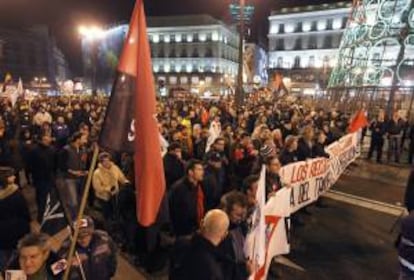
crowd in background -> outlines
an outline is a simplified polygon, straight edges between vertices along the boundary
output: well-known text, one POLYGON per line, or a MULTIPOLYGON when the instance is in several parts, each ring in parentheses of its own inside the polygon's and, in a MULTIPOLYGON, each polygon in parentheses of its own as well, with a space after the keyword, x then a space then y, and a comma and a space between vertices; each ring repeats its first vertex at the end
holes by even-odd
MULTIPOLYGON (((251 267, 243 252, 244 238, 248 229, 250 216, 256 204, 255 197, 261 166, 266 166, 266 196, 270 197, 283 186, 278 173, 282 166, 297 161, 318 157, 328 157, 323 148, 346 134, 351 116, 335 110, 310 106, 300 99, 291 102, 258 92, 251 95, 245 105, 236 110, 232 99, 206 100, 189 95, 158 99, 157 116, 160 134, 168 145, 163 159, 167 191, 164 208, 167 217, 158 229, 173 240, 168 248, 170 256, 170 275, 172 279, 246 279, 251 267), (227 214, 228 226, 221 212, 208 211, 220 208, 227 214), (221 230, 216 232, 214 224, 221 230)), ((103 97, 39 97, 32 100, 19 99, 13 108, 6 98, 0 105, 0 251, 0 268, 10 267, 14 251, 17 247, 21 266, 26 247, 37 246, 45 253, 45 236, 35 233, 44 216, 49 192, 57 192, 72 220, 76 215, 91 160, 93 146, 97 141, 108 99, 103 97), (25 185, 34 187, 36 207, 28 206, 24 190, 25 185)), ((139 262, 150 270, 157 269, 160 259, 154 256, 154 251, 165 250, 160 235, 149 244, 145 236, 149 232, 136 224, 133 157, 129 154, 100 151, 98 165, 92 176, 92 190, 89 196, 88 209, 83 232, 77 246, 78 254, 85 256, 72 265, 76 267, 71 279, 82 279, 84 275, 97 279, 110 279, 116 268, 115 247, 107 230, 125 251, 138 257, 139 262), (93 250, 103 253, 105 258, 94 258, 93 250)), ((409 142, 408 160, 411 164, 414 151, 414 128, 396 112, 389 118, 380 110, 363 133, 362 140, 370 130, 371 142, 367 157, 371 158, 375 151, 377 162, 382 163, 385 142, 387 146, 387 161, 400 162, 405 142, 409 142)), ((64 259, 66 243, 56 254, 64 259)), ((43 263, 51 261, 52 254, 47 250, 43 263)), ((302 226, 301 217, 295 217, 293 222, 302 226)))

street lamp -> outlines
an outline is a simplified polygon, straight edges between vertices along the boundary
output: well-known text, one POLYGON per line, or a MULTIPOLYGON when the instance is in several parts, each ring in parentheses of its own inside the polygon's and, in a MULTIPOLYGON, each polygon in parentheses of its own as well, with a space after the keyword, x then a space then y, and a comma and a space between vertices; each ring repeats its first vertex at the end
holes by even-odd
POLYGON ((78 32, 82 37, 82 38, 90 42, 91 44, 91 51, 92 55, 91 60, 91 64, 92 69, 91 74, 91 79, 92 93, 94 96, 97 92, 96 85, 97 59, 98 59, 98 46, 97 42, 105 36, 105 31, 101 28, 97 26, 81 26, 78 28, 78 32))
POLYGON ((243 104, 244 100, 243 79, 243 54, 244 32, 244 14, 245 0, 240 0, 240 7, 239 11, 240 15, 240 23, 239 42, 238 65, 237 84, 236 88, 235 97, 236 106, 239 107, 243 104))

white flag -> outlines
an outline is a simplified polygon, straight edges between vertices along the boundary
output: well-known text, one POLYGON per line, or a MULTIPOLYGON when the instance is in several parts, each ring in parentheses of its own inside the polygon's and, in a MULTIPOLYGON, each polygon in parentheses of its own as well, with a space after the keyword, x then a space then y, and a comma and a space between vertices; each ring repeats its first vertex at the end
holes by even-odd
POLYGON ((209 136, 207 140, 206 149, 206 153, 210 150, 211 146, 218 137, 220 136, 221 132, 221 126, 220 122, 212 121, 210 125, 209 132, 209 136))

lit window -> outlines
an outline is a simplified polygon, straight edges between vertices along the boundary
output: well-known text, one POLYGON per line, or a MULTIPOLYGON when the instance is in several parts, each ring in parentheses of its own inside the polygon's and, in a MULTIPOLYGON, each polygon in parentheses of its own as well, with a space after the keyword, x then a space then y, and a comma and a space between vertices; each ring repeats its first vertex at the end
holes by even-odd
POLYGON ((338 18, 333 20, 332 28, 336 30, 339 29, 343 28, 342 27, 342 18, 338 18))
POLYGON ((217 31, 214 31, 212 35, 212 41, 218 41, 219 39, 219 35, 217 31))
POLYGON ((317 60, 316 58, 315 65, 316 68, 321 68, 323 66, 323 62, 322 59, 318 58, 317 60))
POLYGON ((181 42, 182 40, 182 35, 180 34, 176 34, 175 37, 175 42, 181 42))
POLYGON ((208 76, 206 76, 205 80, 206 84, 211 84, 213 80, 212 77, 208 76))
POLYGON ((165 64, 164 67, 164 72, 166 72, 166 73, 170 72, 170 68, 171 69, 169 64, 165 64))
POLYGON ((158 34, 154 34, 152 38, 153 38, 153 42, 156 43, 160 42, 159 41, 159 35, 158 34))
POLYGON ((177 77, 175 76, 170 76, 169 79, 169 83, 174 85, 177 84, 177 77))
POLYGON ((187 42, 192 42, 193 40, 193 35, 191 34, 187 34, 187 42))
POLYGON ((194 84, 198 84, 199 82, 199 77, 197 76, 192 76, 191 79, 191 83, 194 84))
POLYGON ((295 28, 295 25, 292 23, 288 23, 290 24, 286 24, 285 27, 285 31, 286 33, 290 33, 294 32, 295 28))
POLYGON ((164 34, 164 41, 165 43, 169 43, 170 41, 170 37, 167 33, 165 36, 164 34))
POLYGON ((188 82, 188 77, 184 76, 182 77, 180 77, 180 84, 187 84, 188 82))
POLYGON ((271 26, 270 31, 271 34, 275 34, 279 33, 279 24, 274 24, 274 22, 271 26))
POLYGON ((207 37, 208 36, 204 33, 201 33, 197 36, 199 36, 199 40, 202 42, 206 41, 207 37))
POLYGON ((318 21, 317 26, 317 30, 321 31, 322 30, 326 30, 327 26, 327 21, 325 20, 320 20, 322 21, 318 21))
POLYGON ((159 65, 153 65, 153 70, 156 74, 159 70, 159 65))
POLYGON ((187 64, 186 66, 186 70, 188 73, 192 72, 192 68, 193 68, 192 64, 187 64))
POLYGON ((311 26, 312 26, 311 22, 303 22, 302 26, 302 30, 305 32, 307 32, 311 30, 311 26))

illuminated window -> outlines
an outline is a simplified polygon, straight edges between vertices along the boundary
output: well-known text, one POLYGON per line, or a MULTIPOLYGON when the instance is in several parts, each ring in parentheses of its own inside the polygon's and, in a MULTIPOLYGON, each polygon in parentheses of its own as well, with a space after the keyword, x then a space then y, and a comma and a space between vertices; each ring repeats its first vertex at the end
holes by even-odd
POLYGON ((192 64, 187 64, 186 66, 186 70, 188 73, 192 72, 193 68, 192 64))
POLYGON ((322 20, 318 21, 317 25, 317 29, 318 31, 325 30, 326 30, 327 26, 327 21, 325 20, 322 20))
POLYGON ((186 40, 187 38, 187 42, 193 42, 193 35, 191 34, 187 34, 186 38, 187 36, 186 40))
POLYGON ((169 83, 174 85, 177 84, 177 77, 175 76, 170 76, 169 79, 169 83))
POLYGON ((303 22, 302 26, 302 30, 303 32, 307 32, 311 30, 312 25, 311 22, 303 22))
POLYGON ((153 38, 153 42, 155 43, 159 43, 160 39, 158 34, 154 34, 152 40, 153 38))
POLYGON ((214 31, 212 35, 212 41, 218 41, 219 39, 219 33, 216 31, 214 31))
POLYGON ((332 28, 336 30, 341 29, 342 27, 342 18, 337 18, 333 20, 332 28))
POLYGON ((288 23, 290 24, 286 24, 285 27, 285 33, 290 33, 294 32, 295 28, 295 24, 293 23, 288 23))
POLYGON ((191 83, 194 84, 198 84, 199 82, 199 77, 197 76, 192 76, 191 79, 191 83))
POLYGON ((188 77, 184 76, 183 76, 181 77, 180 78, 180 84, 187 84, 188 82, 188 77))
POLYGON ((270 31, 271 34, 275 34, 279 33, 279 24, 274 24, 274 22, 271 26, 270 31))
POLYGON ((207 35, 205 33, 202 33, 198 34, 198 37, 201 42, 205 42, 207 38, 207 35))
POLYGON ((168 73, 169 71, 170 73, 171 68, 169 64, 166 63, 164 66, 164 72, 168 73))
POLYGON ((205 80, 206 84, 211 84, 213 80, 211 76, 206 76, 205 80))
POLYGON ((176 34, 175 37, 175 42, 181 42, 182 40, 182 35, 180 34, 176 34))
POLYGON ((159 72, 159 65, 155 65, 157 64, 153 65, 153 70, 155 73, 159 72))
POLYGON ((164 34, 164 41, 165 43, 169 43, 170 41, 170 37, 167 33, 165 36, 164 34))

